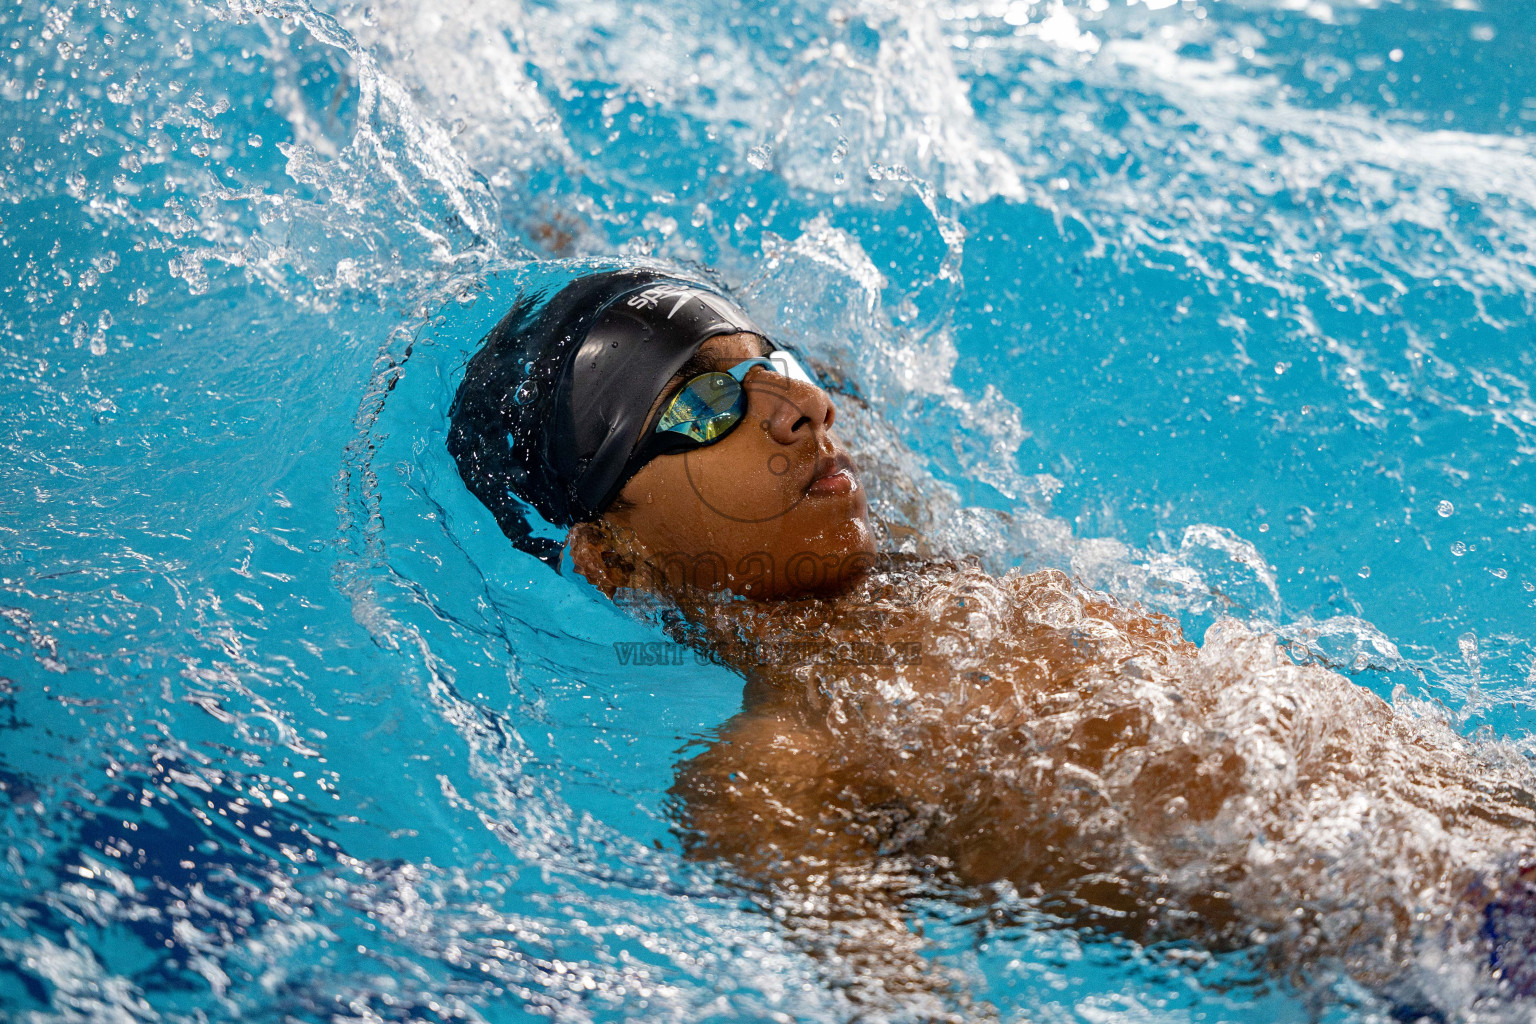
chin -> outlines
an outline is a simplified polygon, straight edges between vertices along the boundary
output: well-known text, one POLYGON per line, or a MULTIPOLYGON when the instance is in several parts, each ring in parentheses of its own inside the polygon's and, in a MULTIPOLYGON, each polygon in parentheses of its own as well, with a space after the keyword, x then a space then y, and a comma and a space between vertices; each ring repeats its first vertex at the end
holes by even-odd
POLYGON ((856 517, 830 524, 822 524, 802 534, 805 539, 795 552, 787 554, 780 566, 779 590, 782 596, 813 594, 826 597, 843 591, 863 577, 872 566, 875 549, 872 532, 865 517, 856 517))

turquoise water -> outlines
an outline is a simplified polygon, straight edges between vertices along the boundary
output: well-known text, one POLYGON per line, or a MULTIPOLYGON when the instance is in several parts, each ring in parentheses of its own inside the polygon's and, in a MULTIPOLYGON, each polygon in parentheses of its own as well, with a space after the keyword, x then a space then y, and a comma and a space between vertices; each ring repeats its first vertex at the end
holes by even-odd
MULTIPOLYGON (((1393 701, 1531 755, 1536 705, 1536 9, 1525 3, 1029 2, 744 5, 469 2, 452 6, 113 3, 11 5, 0 17, 0 360, 0 776, 7 858, 0 868, 0 1008, 12 1020, 843 1020, 848 1005, 717 867, 683 860, 666 794, 675 768, 741 706, 741 679, 714 665, 626 667, 611 645, 662 634, 510 548, 460 482, 443 447, 446 408, 473 345, 547 256, 647 255, 714 265, 751 312, 870 402, 876 416, 848 417, 882 509, 996 569, 1055 566, 1179 616, 1196 637, 1222 613, 1252 622, 1393 701)), ((1392 1011, 1362 993, 1254 980, 1222 957, 1173 957, 936 898, 918 911, 933 957, 1011 1020, 1375 1020, 1392 1011)))

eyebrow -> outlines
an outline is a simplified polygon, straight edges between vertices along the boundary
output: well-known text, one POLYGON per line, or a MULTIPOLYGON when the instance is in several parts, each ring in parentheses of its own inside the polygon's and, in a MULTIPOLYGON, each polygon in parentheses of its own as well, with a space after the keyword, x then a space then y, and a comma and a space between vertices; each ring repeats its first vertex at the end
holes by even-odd
POLYGON ((721 361, 717 356, 701 348, 693 354, 663 386, 647 414, 647 422, 654 418, 662 407, 677 394, 681 384, 699 375, 716 371, 721 361))
POLYGON ((663 391, 663 395, 677 384, 704 373, 718 372, 724 361, 718 355, 701 348, 692 355, 669 380, 663 391))
MULTIPOLYGON (((733 365, 742 360, 737 358, 728 358, 715 351, 703 347, 695 351, 663 387, 649 412, 648 417, 653 416, 670 398, 674 397, 680 385, 698 375, 714 372, 724 372, 724 364, 728 362, 733 365)), ((764 350, 765 346, 759 344, 759 351, 764 350)), ((755 358, 750 356, 742 358, 755 358)))

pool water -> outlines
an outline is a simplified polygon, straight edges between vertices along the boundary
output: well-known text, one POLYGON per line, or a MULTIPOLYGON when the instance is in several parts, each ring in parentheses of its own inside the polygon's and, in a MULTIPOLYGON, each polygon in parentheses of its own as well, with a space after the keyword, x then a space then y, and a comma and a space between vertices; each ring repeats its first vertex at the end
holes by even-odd
MULTIPOLYGON (((444 447, 446 410, 474 344, 550 257, 646 256, 712 265, 758 320, 809 356, 850 396, 847 422, 882 512, 997 570, 1054 567, 1178 617, 1191 636, 1232 615, 1416 714, 1530 759, 1536 709, 1536 6, 1512 1, 1139 0, 751 4, 569 0, 405 4, 25 2, 0 12, 0 445, 0 775, 6 855, 0 867, 0 1006, 10 1020, 845 1020, 848 1001, 716 865, 683 859, 667 792, 676 772, 741 705, 741 678, 714 664, 622 665, 613 644, 663 639, 658 628, 512 549, 459 480, 444 447)), ((1146 948, 937 898, 913 910, 931 957, 1008 1021, 1382 1020, 1395 1009, 1360 989, 1252 976, 1237 958, 1146 948)), ((1452 1002, 1462 1019, 1527 1019, 1529 1008, 1452 1002)))

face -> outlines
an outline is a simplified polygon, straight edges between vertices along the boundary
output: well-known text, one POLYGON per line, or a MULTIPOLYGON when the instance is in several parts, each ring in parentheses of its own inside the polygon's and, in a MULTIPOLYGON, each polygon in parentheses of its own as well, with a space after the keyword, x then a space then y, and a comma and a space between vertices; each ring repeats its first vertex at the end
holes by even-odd
MULTIPOLYGON (((743 382, 748 401, 746 416, 723 439, 698 449, 654 458, 631 479, 601 523, 573 527, 570 549, 579 571, 611 594, 616 585, 659 589, 683 585, 765 599, 835 593, 867 572, 874 550, 865 492, 850 458, 831 433, 836 411, 823 389, 757 367, 749 371, 743 382)), ((699 351, 717 370, 726 370, 743 360, 766 354, 762 341, 753 335, 741 334, 710 339, 699 351)), ((685 381, 678 378, 662 393, 652 411, 674 396, 685 381)))

